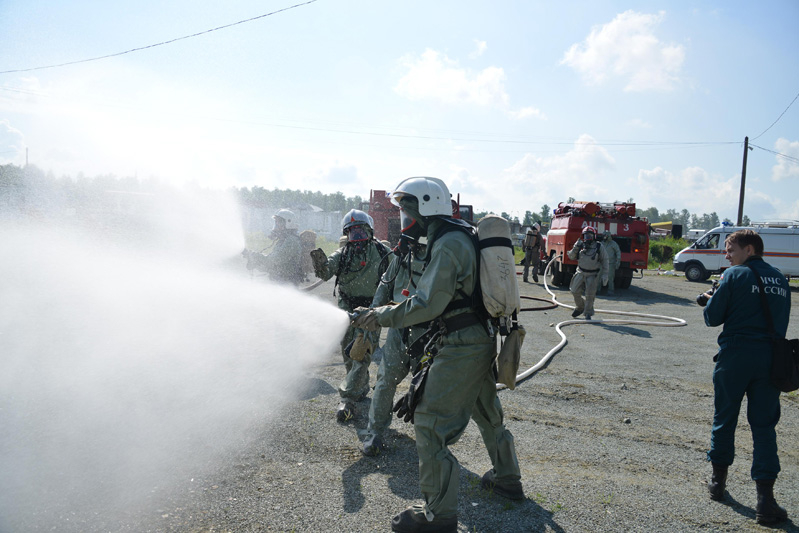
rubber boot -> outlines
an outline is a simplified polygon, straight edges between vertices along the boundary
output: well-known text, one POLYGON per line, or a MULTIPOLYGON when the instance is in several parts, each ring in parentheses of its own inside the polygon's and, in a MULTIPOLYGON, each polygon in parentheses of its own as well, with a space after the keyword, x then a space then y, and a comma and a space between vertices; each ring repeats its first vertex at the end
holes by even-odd
POLYGON ((583 313, 583 309, 575 309, 572 313, 572 317, 576 318, 577 317, 581 314, 583 313))
POLYGON ((496 479, 494 470, 492 469, 485 473, 481 480, 481 487, 482 489, 512 500, 522 500, 525 498, 521 482, 517 480, 508 482, 501 482, 496 479))
POLYGON ((719 463, 712 462, 713 473, 710 481, 708 484, 708 489, 711 499, 715 501, 723 501, 725 498, 726 481, 728 472, 728 465, 723 465, 719 463))
POLYGON ((756 516, 756 520, 758 524, 773 524, 787 520, 787 513, 786 509, 778 505, 773 494, 773 487, 776 480, 773 479, 769 480, 756 480, 757 495, 756 516))
POLYGON ((339 404, 337 408, 336 415, 337 421, 341 423, 347 422, 355 417, 355 408, 354 404, 349 401, 343 400, 339 404))
POLYGON ((428 521, 423 512, 420 506, 412 506, 395 516, 391 523, 392 531, 399 533, 457 533, 458 520, 456 516, 446 518, 434 517, 433 521, 428 521))
POLYGON ((379 455, 385 447, 381 438, 379 435, 374 435, 367 438, 363 441, 362 453, 366 456, 370 456, 373 457, 379 455))

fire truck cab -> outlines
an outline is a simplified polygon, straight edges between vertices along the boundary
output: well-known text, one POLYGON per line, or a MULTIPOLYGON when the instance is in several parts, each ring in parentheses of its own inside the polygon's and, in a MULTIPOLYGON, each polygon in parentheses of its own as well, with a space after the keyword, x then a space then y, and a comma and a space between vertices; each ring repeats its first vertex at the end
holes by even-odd
MULTIPOLYGON (((361 203, 360 209, 368 212, 374 221, 374 236, 379 240, 387 240, 392 246, 398 243, 401 233, 400 217, 399 208, 390 202, 390 193, 385 190, 371 190, 369 202, 361 203)), ((461 205, 459 193, 456 198, 451 200, 454 218, 461 218, 473 224, 473 205, 461 205)))
POLYGON ((547 237, 546 245, 548 261, 554 261, 550 270, 552 283, 558 286, 568 285, 577 267, 577 262, 568 258, 567 253, 581 237, 583 228, 590 225, 596 228, 601 238, 605 230, 609 230, 621 251, 621 263, 615 275, 615 288, 629 288, 634 272, 646 269, 649 254, 648 221, 644 218, 634 216, 636 212, 635 203, 621 203, 603 204, 596 202, 573 202, 571 203, 560 203, 555 211, 547 237))

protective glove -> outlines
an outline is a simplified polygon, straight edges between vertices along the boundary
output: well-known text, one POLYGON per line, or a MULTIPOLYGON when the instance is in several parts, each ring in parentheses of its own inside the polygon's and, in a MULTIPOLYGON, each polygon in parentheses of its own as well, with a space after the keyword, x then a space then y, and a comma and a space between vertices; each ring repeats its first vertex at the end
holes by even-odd
POLYGON ((348 356, 355 361, 363 361, 367 354, 373 354, 373 347, 372 343, 366 335, 362 332, 358 332, 350 345, 348 346, 349 350, 348 356))
POLYGON ((355 309, 356 316, 352 321, 353 327, 362 329, 365 331, 376 331, 380 329, 380 325, 378 322, 378 316, 374 309, 363 307, 359 307, 355 309))
POLYGON ((584 247, 584 243, 582 239, 578 239, 575 243, 575 247, 579 249, 581 249, 584 247))
POLYGON ((318 248, 309 252, 311 257, 314 270, 316 276, 321 278, 325 268, 327 264, 327 257, 325 253, 321 248, 318 248))
POLYGON ((609 280, 607 275, 606 275, 601 278, 602 286, 607 286, 609 280))
POLYGON ((430 365, 426 364, 412 378, 408 392, 395 403, 393 410, 399 418, 406 422, 414 423, 414 416, 415 410, 423 394, 430 365))

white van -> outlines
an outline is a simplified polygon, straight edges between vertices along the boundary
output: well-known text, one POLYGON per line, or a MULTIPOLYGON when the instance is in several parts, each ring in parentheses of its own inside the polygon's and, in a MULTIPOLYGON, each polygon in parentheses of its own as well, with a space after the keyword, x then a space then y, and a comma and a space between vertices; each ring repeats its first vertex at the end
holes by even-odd
POLYGON ((685 236, 686 240, 691 241, 696 241, 705 234, 707 230, 703 229, 689 229, 685 236))
POLYGON ((675 271, 684 271, 687 279, 691 281, 705 281, 713 274, 717 274, 731 266, 726 258, 725 243, 728 235, 740 229, 752 229, 760 235, 764 242, 764 259, 771 265, 778 269, 788 278, 799 277, 799 222, 795 223, 771 223, 757 224, 749 227, 721 226, 708 231, 697 241, 674 256, 673 262, 675 271))

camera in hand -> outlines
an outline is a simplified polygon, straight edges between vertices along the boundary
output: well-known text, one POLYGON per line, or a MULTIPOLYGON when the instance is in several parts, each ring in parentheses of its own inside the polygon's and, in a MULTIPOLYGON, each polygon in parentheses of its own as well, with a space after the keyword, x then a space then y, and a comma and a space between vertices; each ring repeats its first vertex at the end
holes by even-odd
POLYGON ((714 281, 710 289, 705 293, 700 294, 696 297, 696 301, 699 306, 704 307, 706 306, 709 299, 708 294, 713 295, 717 289, 719 285, 718 281, 714 281))

